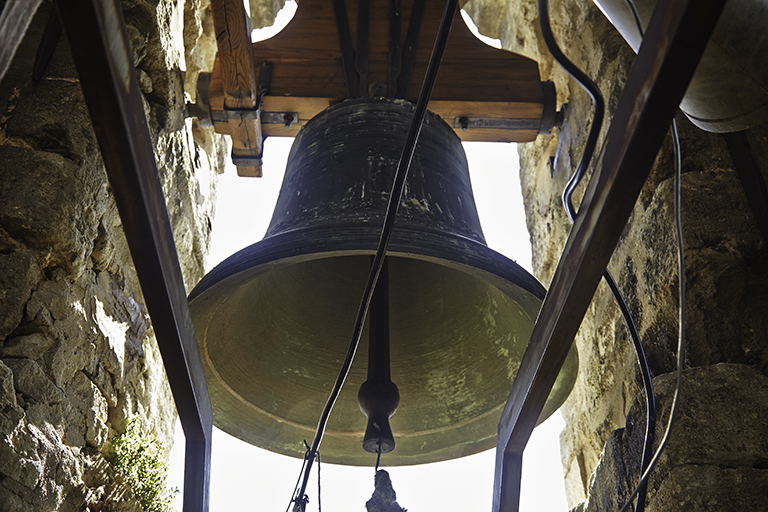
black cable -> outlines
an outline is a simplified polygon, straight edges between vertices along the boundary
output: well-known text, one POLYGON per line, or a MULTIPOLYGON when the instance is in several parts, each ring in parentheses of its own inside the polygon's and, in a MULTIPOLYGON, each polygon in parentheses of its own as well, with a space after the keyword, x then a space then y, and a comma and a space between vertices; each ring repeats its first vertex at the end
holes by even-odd
MULTIPOLYGON (((648 469, 653 453, 653 444, 655 435, 656 413, 656 405, 655 394, 647 363, 640 366, 643 373, 643 380, 646 391, 646 428, 640 472, 641 474, 648 469)), ((644 509, 647 491, 647 480, 641 479, 636 488, 637 501, 635 507, 635 512, 642 512, 644 509)), ((625 0, 630 10, 642 41, 644 37, 644 32, 641 20, 638 12, 633 0, 625 0)), ((644 352, 641 344, 636 343, 636 349, 639 360, 642 352, 642 360, 645 360, 644 352)), ((675 148, 679 153, 679 145, 675 148)), ((630 499, 627 503, 631 503, 630 499)))
MULTIPOLYGON (((306 464, 307 456, 308 451, 304 457, 301 469, 295 485, 294 490, 292 494, 293 497, 286 508, 286 512, 289 512, 292 503, 294 503, 302 476, 304 472, 304 468, 306 464)), ((305 440, 304 442, 308 449, 308 445, 305 440)))
POLYGON ((329 416, 348 374, 358 346, 373 293, 383 265, 385 254, 391 238, 397 211, 405 185, 407 176, 426 112, 458 4, 458 0, 448 0, 446 5, 412 120, 394 178, 378 246, 358 312, 349 347, 336 381, 319 420, 314 439, 306 457, 306 465, 302 467, 303 474, 300 490, 295 494, 293 499, 295 510, 303 512, 305 507, 304 496, 313 460, 322 439, 329 416))
MULTIPOLYGON (((678 258, 679 302, 679 316, 678 320, 679 330, 678 336, 677 379, 670 415, 664 435, 653 457, 646 463, 649 453, 648 445, 644 446, 644 450, 640 481, 625 505, 621 508, 622 512, 627 509, 634 496, 638 496, 638 504, 635 511, 639 510, 641 499, 644 501, 647 485, 647 478, 658 459, 668 440, 671 429, 676 417, 682 385, 685 350, 685 271, 682 224, 681 219, 681 177, 682 171, 681 146, 676 121, 673 117, 671 127, 673 143, 675 176, 674 187, 674 200, 675 222, 678 258)), ((644 38, 644 31, 638 11, 633 0, 625 0, 631 12, 641 39, 644 38)))
MULTIPOLYGON (((578 214, 572 204, 572 195, 585 174, 594 152, 604 116, 604 101, 598 86, 562 53, 554 37, 549 21, 548 0, 539 0, 538 5, 543 38, 548 49, 557 62, 591 95, 594 105, 594 117, 583 153, 576 170, 568 182, 563 192, 563 203, 570 221, 574 222, 578 214)), ((656 405, 651 376, 646 357, 633 318, 619 289, 607 268, 602 274, 612 292, 621 311, 630 334, 636 353, 641 372, 646 398, 646 429, 644 440, 643 456, 641 462, 641 473, 647 468, 653 448, 653 438, 656 420, 656 405)), ((635 512, 644 510, 647 481, 641 481, 634 494, 638 496, 635 512)), ((639 23, 638 16, 635 21, 639 23)))
POLYGON ((575 172, 568 182, 563 192, 563 203, 570 220, 574 223, 576 215, 572 203, 571 196, 582 179, 587 169, 595 149, 604 116, 604 102, 602 94, 594 82, 562 53, 554 37, 549 21, 548 0, 539 0, 538 4, 540 24, 544 41, 548 49, 557 62, 586 90, 591 97, 594 104, 594 120, 589 132, 583 153, 575 172))
POLYGON ((644 37, 644 31, 642 23, 640 18, 639 13, 633 0, 625 0, 626 3, 631 12, 634 21, 642 41, 644 37))
MULTIPOLYGON (((647 360, 636 326, 618 287, 607 268, 603 276, 614 295, 627 325, 638 359, 646 396, 646 426, 640 472, 645 471, 650 463, 653 452, 653 447, 657 415, 655 394, 647 360)), ((647 481, 640 481, 638 485, 638 497, 635 508, 635 512, 640 512, 644 510, 647 487, 647 481)))
POLYGON ((671 127, 672 131, 675 163, 674 201, 676 237, 677 241, 679 295, 677 364, 676 375, 676 385, 667 426, 663 437, 648 466, 642 474, 639 483, 619 512, 625 512, 635 496, 641 492, 641 486, 646 483, 650 472, 657 462, 668 441, 671 430, 677 416, 679 401, 683 380, 683 369, 685 357, 685 312, 686 306, 685 283, 685 268, 681 211, 681 176, 682 172, 680 142, 676 122, 673 118, 671 127))
POLYGON ((317 466, 318 488, 318 512, 322 512, 321 501, 321 458, 319 450, 317 453, 317 466))

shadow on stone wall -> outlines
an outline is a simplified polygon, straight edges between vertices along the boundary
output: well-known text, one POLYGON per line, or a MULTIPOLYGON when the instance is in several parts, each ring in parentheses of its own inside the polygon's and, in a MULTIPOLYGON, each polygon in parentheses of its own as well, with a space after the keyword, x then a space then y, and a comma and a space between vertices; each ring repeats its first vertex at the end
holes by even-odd
MULTIPOLYGON (((29 511, 54 510, 138 510, 138 505, 105 460, 112 436, 123 429, 127 418, 135 416, 170 449, 176 413, 126 242, 65 38, 60 41, 43 80, 35 86, 31 82, 32 62, 53 5, 45 3, 38 13, 0 87, 0 510, 29 511)), ((123 3, 133 54, 186 286, 191 289, 202 276, 213 213, 216 174, 224 169, 225 145, 219 137, 183 118, 185 68, 193 73, 212 65, 212 32, 205 32, 205 1, 184 3, 167 0, 132 0, 123 3)))

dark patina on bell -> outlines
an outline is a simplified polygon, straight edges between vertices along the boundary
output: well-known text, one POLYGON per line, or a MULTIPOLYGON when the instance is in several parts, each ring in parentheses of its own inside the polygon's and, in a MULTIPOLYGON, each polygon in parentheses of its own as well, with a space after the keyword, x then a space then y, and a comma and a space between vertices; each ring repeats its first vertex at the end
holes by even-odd
MULTIPOLYGON (((350 100, 334 105, 306 124, 294 142, 272 222, 264 239, 228 258, 208 274, 188 296, 212 403, 216 427, 267 450, 303 458, 305 438, 309 442, 345 355, 370 265, 379 237, 392 180, 413 114, 413 104, 396 99, 350 100)), ((389 332, 392 380, 399 390, 400 404, 390 423, 398 447, 386 456, 387 465, 421 464, 466 456, 494 447, 498 422, 546 290, 520 266, 486 246, 472 194, 466 159, 459 138, 439 117, 428 113, 419 138, 388 253, 389 332)), ((375 460, 360 447, 367 423, 358 406, 357 391, 366 379, 368 326, 356 358, 331 417, 320 448, 324 462, 370 466, 375 460)), ((575 380, 578 358, 572 349, 539 420, 550 416, 565 400, 575 380)))

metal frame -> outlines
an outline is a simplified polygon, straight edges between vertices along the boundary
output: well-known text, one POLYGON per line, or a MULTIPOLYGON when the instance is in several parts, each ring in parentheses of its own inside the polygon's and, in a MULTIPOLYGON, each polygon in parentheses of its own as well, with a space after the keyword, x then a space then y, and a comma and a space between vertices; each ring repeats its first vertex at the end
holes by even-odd
MULTIPOLYGON (((582 204, 581 213, 572 230, 499 424, 493 512, 509 512, 518 510, 522 454, 540 412, 651 167, 662 140, 726 0, 679 0, 659 3, 631 72, 582 204)), ((208 511, 212 412, 188 308, 184 286, 134 69, 118 0, 58 0, 58 5, 110 181, 186 437, 184 511, 208 511)))
POLYGON ((752 152, 746 133, 742 132, 722 133, 725 140, 744 191, 764 240, 768 241, 768 189, 752 152))
POLYGON ((88 108, 144 297, 152 322, 170 385, 186 438, 184 490, 184 511, 207 511, 209 499, 212 411, 188 307, 184 285, 140 93, 133 65, 121 7, 117 0, 58 0, 57 5, 72 52, 88 108))
POLYGON ((685 92, 721 12, 726 0, 678 0, 670 2, 659 2, 652 16, 642 45, 629 74, 627 82, 597 161, 595 173, 588 185, 579 214, 574 224, 541 310, 499 423, 492 512, 516 512, 519 507, 520 484, 523 451, 591 300, 644 184, 672 119, 685 92))

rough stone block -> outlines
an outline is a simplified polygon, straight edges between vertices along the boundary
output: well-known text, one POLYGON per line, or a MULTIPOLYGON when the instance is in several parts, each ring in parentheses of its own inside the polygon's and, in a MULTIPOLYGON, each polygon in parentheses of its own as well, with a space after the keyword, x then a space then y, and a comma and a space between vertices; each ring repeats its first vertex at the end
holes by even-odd
POLYGON ((41 366, 33 360, 29 359, 4 359, 3 361, 13 372, 15 388, 24 395, 25 399, 29 398, 35 401, 45 404, 56 403, 67 400, 65 396, 62 392, 45 374, 41 366))
MULTIPOLYGON (((95 137, 83 97, 82 90, 77 80, 44 80, 33 87, 27 87, 20 91, 15 107, 5 123, 7 135, 23 141, 29 146, 52 157, 59 155, 75 169, 80 165, 87 162, 92 163, 98 155, 95 137)), ((58 180, 57 174, 63 171, 60 166, 52 159, 38 171, 30 169, 32 177, 44 178, 44 174, 50 174, 47 181, 58 180)), ((83 187, 83 175, 78 173, 71 176, 78 180, 70 184, 68 188, 83 187)), ((61 202, 60 206, 64 206, 67 202, 61 202)))
MULTIPOLYGON (((108 434, 108 408, 130 403, 129 411, 167 442, 176 417, 158 351, 147 331, 149 324, 131 259, 68 48, 62 39, 40 85, 29 85, 29 70, 52 6, 45 2, 26 39, 12 69, 0 85, 0 357, 8 364, 0 363, 0 509, 22 512, 44 510, 76 511, 85 510, 139 511, 139 505, 110 470, 100 453, 108 434)), ((228 157, 222 138, 207 129, 208 168, 192 161, 198 147, 181 114, 184 105, 183 80, 186 28, 181 26, 188 12, 197 23, 190 38, 205 43, 188 51, 187 70, 209 70, 216 49, 208 0, 187 2, 144 0, 123 2, 133 54, 143 85, 144 101, 179 250, 185 282, 192 286, 202 277, 213 207, 215 175, 228 157)))
POLYGON ((56 343, 45 355, 45 364, 54 383, 62 388, 78 370, 89 367, 95 368, 96 362, 95 346, 91 341, 95 336, 93 328, 88 319, 82 301, 83 290, 67 281, 60 275, 54 274, 55 278, 42 281, 31 297, 26 308, 27 321, 34 323, 39 328, 45 330, 48 335, 55 338, 56 343))
POLYGON ((105 423, 108 416, 108 408, 106 399, 102 396, 97 386, 82 372, 77 372, 73 378, 66 386, 66 393, 71 402, 85 417, 85 442, 96 448, 101 448, 107 440, 108 430, 105 423))
POLYGON ((113 375, 105 369, 102 363, 99 363, 93 375, 90 376, 91 380, 98 388, 106 400, 109 407, 115 407, 117 404, 117 393, 114 387, 113 380, 113 375))
POLYGON ((601 459, 595 471, 590 478, 590 490, 588 500, 585 506, 585 512, 617 512, 621 507, 633 490, 629 488, 629 483, 626 477, 628 472, 624 462, 622 440, 624 429, 617 429, 611 433, 601 455, 601 459))
POLYGON ((0 435, 12 432, 17 426, 23 415, 23 410, 19 406, 16 395, 12 370, 0 360, 0 435))
POLYGON ((68 398, 73 405, 85 415, 89 410, 94 412, 98 418, 107 419, 107 405, 106 401, 94 383, 82 372, 77 372, 67 385, 65 389, 68 398))
POLYGON ((0 221, 9 235, 33 249, 48 254, 47 266, 63 268, 68 275, 79 276, 92 249, 92 244, 97 232, 98 220, 93 209, 93 198, 87 194, 79 175, 79 167, 73 162, 56 153, 9 146, 0 146, 0 221))
MULTIPOLYGON (((34 256, 31 252, 23 251, 17 251, 7 254, 0 254, 0 340, 9 335, 22 321, 25 304, 29 299, 31 293, 43 276, 34 256)), ((3 202, 1 191, 0 193, 0 203, 3 202)), ((0 205, 0 210, 4 209, 0 205)))
MULTIPOLYGON (((716 365, 685 370, 682 396, 677 417, 668 442, 649 478, 647 510, 711 510, 710 506, 697 508, 696 490, 714 481, 710 490, 715 499, 732 484, 743 483, 742 491, 748 494, 753 490, 744 482, 768 479, 768 439, 765 435, 768 430, 768 377, 751 366, 723 363, 716 365), (692 508, 679 508, 673 504, 677 498, 683 504, 690 502, 692 508), (723 472, 727 469, 739 470, 734 472, 723 472)), ((612 431, 593 476, 586 511, 591 512, 617 512, 639 480, 639 464, 645 429, 645 405, 640 396, 628 415, 626 428, 612 431)), ((665 374, 653 380, 659 406, 655 441, 657 447, 667 426, 676 379, 674 374, 665 374)), ((735 507, 728 510, 759 510, 754 508, 735 507)))
POLYGON ((6 477, 1 479, 0 480, 0 510, 23 512, 32 511, 32 507, 30 504, 26 503, 16 494, 15 494, 3 483, 11 477, 6 477))
POLYGON ((768 470, 748 467, 726 468, 707 465, 681 465, 671 470, 653 496, 646 510, 650 512, 674 511, 679 512, 695 512, 715 510, 750 511, 765 510, 768 503, 768 470))
POLYGON ((88 411, 86 418, 86 427, 85 440, 88 445, 100 450, 107 442, 109 433, 109 429, 103 420, 97 416, 94 411, 88 411))
POLYGON ((0 349, 0 357, 12 357, 27 358, 36 360, 41 358, 45 352, 53 346, 56 341, 49 336, 41 333, 33 333, 29 335, 6 339, 5 343, 0 349))
POLYGON ((563 462, 565 475, 565 484, 566 494, 572 501, 582 501, 586 499, 588 490, 587 487, 588 476, 584 474, 584 465, 583 458, 576 456, 567 459, 563 458, 563 462))
MULTIPOLYGON (((752 367, 736 364, 722 363, 716 365, 686 370, 683 385, 683 393, 678 416, 667 447, 660 457, 657 474, 662 474, 677 464, 711 464, 729 467, 766 465, 768 457, 768 377, 752 367)), ((659 422, 656 433, 659 440, 668 417, 675 384, 674 375, 668 374, 654 379, 659 409, 659 422)))
POLYGON ((36 487, 43 470, 44 464, 38 453, 39 444, 35 438, 29 435, 29 431, 20 426, 8 435, 4 434, 0 435, 0 473, 31 490, 36 487))
POLYGON ((4 412, 8 409, 17 407, 15 392, 13 375, 12 370, 1 361, 0 362, 0 411, 4 412))

